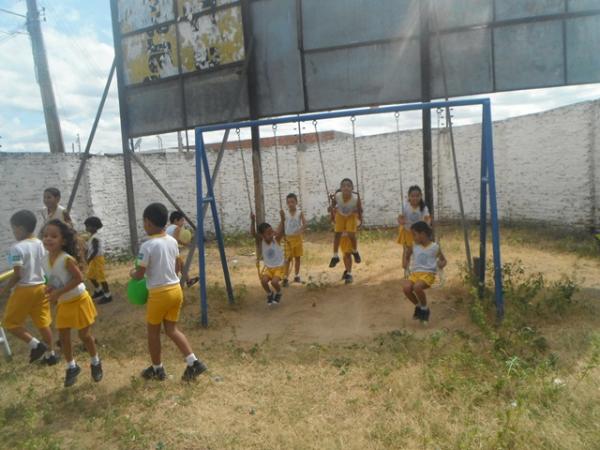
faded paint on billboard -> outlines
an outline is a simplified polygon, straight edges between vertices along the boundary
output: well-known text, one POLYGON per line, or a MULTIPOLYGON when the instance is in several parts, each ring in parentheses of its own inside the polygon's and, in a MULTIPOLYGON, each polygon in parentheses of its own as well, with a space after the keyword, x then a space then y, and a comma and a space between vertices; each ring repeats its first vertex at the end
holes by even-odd
POLYGON ((174 9, 174 0, 119 0, 118 5, 120 30, 123 34, 135 31, 144 28, 161 24, 175 19, 174 9))
POLYGON ((240 7, 231 7, 208 14, 196 15, 188 14, 183 21, 179 23, 179 29, 181 44, 182 73, 185 73, 216 68, 220 66, 238 62, 244 60, 244 45, 242 16, 240 7))
POLYGON ((191 21, 194 14, 210 11, 214 13, 216 8, 233 3, 237 0, 180 0, 178 6, 178 12, 179 20, 184 19, 191 21))
POLYGON ((126 37, 122 40, 123 50, 123 60, 126 84, 133 84, 151 81, 176 75, 179 73, 178 67, 177 46, 175 27, 173 25, 126 37))

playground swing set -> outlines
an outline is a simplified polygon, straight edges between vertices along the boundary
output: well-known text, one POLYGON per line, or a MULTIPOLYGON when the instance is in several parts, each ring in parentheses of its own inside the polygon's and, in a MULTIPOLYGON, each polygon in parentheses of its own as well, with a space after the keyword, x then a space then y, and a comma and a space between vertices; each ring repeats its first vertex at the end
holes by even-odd
MULTIPOLYGON (((447 110, 447 126, 450 126, 450 108, 476 105, 482 107, 482 130, 480 192, 480 250, 476 270, 480 295, 484 292, 486 268, 488 204, 490 213, 493 255, 496 311, 500 320, 504 314, 504 306, 502 288, 500 241, 496 194, 493 149, 491 104, 489 98, 477 99, 422 103, 336 112, 228 123, 200 127, 196 128, 196 175, 198 224, 196 239, 199 252, 201 325, 208 326, 208 300, 206 276, 206 251, 205 244, 206 230, 202 212, 207 204, 211 209, 216 240, 219 251, 227 293, 230 303, 234 301, 233 291, 227 261, 216 201, 204 138, 205 132, 235 130, 238 137, 238 150, 241 159, 249 210, 253 211, 250 190, 250 184, 240 138, 240 130, 249 127, 271 126, 273 130, 276 171, 278 188, 279 206, 283 208, 278 150, 277 125, 290 123, 312 122, 315 132, 318 153, 328 202, 331 195, 327 179, 321 143, 317 125, 318 121, 335 118, 350 117, 352 125, 352 138, 357 194, 360 192, 358 188, 358 169, 356 129, 356 117, 376 114, 393 113, 396 120, 397 144, 401 198, 405 197, 403 190, 399 116, 401 112, 422 110, 433 111, 442 108, 447 110)), ((468 266, 471 265, 470 250, 459 179, 457 185, 468 259, 468 266)), ((453 138, 451 139, 455 175, 458 176, 453 138)), ((257 269, 260 274, 260 257, 257 253, 257 269)), ((441 134, 437 137, 439 143, 441 134)))

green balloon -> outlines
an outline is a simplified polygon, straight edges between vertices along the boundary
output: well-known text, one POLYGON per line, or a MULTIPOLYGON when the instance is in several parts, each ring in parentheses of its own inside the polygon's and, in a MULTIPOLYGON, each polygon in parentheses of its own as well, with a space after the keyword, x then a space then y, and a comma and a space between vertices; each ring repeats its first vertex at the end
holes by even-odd
POLYGON ((140 280, 130 279, 128 283, 127 290, 127 296, 130 303, 136 305, 142 305, 146 304, 148 297, 148 291, 145 278, 140 280))

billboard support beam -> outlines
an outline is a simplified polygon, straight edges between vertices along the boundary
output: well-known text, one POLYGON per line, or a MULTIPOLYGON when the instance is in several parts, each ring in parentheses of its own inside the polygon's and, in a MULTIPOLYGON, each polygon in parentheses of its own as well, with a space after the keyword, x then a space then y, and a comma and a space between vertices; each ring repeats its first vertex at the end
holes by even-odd
POLYGON ((106 99, 108 95, 116 66, 116 61, 114 58, 110 71, 103 93, 89 137, 86 146, 84 153, 81 157, 81 160, 77 175, 68 201, 67 210, 70 213, 83 173, 86 163, 89 158, 89 155, 100 118, 102 114, 106 99))
MULTIPOLYGON (((431 70, 430 39, 429 20, 430 4, 429 0, 419 2, 420 12, 420 37, 421 83, 421 98, 423 102, 427 102, 431 101, 431 70)), ((425 202, 429 210, 432 219, 435 218, 433 195, 432 145, 432 135, 431 110, 427 109, 422 109, 422 134, 423 156, 424 186, 424 190, 425 202)))
POLYGON ((117 76, 118 94, 120 110, 121 136, 123 155, 125 183, 130 237, 130 246, 132 254, 136 256, 138 249, 138 236, 136 220, 134 191, 130 152, 129 152, 131 145, 129 137, 129 125, 127 105, 128 105, 125 87, 125 80, 122 61, 122 50, 119 29, 119 20, 117 0, 110 0, 114 44, 115 50, 115 58, 117 62, 117 76))

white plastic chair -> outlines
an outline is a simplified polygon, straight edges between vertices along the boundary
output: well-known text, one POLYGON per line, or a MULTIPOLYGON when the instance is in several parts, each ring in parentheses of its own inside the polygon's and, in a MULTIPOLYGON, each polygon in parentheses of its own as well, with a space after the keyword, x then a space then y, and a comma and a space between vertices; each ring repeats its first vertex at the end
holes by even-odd
POLYGON ((6 357, 11 357, 12 355, 11 349, 5 334, 4 330, 0 325, 0 344, 3 344, 6 357))

